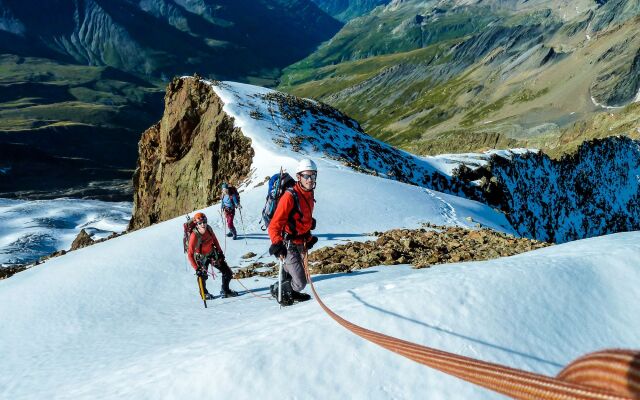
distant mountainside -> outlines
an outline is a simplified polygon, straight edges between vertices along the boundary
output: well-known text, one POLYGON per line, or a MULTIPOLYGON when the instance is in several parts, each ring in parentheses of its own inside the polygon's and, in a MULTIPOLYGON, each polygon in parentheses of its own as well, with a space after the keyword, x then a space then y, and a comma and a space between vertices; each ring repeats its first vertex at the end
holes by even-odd
POLYGON ((143 76, 170 79, 173 75, 198 73, 215 77, 245 80, 249 77, 277 76, 279 69, 305 56, 321 42, 330 38, 341 27, 340 23, 320 10, 308 0, 91 0, 44 2, 33 0, 3 0, 0 4, 0 26, 7 40, 0 46, 0 52, 31 56, 48 56, 59 60, 87 65, 109 66, 143 76))
POLYGON ((85 0, 34 1, 0 0, 0 152, 5 156, 0 161, 0 196, 39 197, 56 197, 61 195, 111 197, 112 189, 101 194, 87 187, 93 181, 116 189, 124 198, 131 199, 130 180, 137 154, 137 145, 141 132, 161 116, 164 84, 176 74, 198 74, 215 78, 229 78, 265 85, 272 84, 282 68, 312 52, 322 41, 330 39, 342 24, 321 10, 309 0, 85 0))
POLYGON ((337 19, 344 22, 367 13, 379 5, 384 5, 389 4, 392 0, 312 0, 320 8, 337 19))
MULTIPOLYGON (((405 0, 392 2, 346 24, 336 36, 310 56, 286 69, 278 88, 296 95, 318 99, 340 109, 363 124, 367 132, 394 145, 422 154, 480 150, 488 148, 519 146, 536 147, 562 152, 567 141, 558 139, 572 137, 571 149, 575 148, 580 132, 603 112, 618 114, 624 107, 640 100, 640 0, 579 1, 463 0, 451 1, 405 0)), ((624 119, 635 120, 633 107, 624 111, 624 119)), ((622 133, 635 137, 640 135, 634 126, 622 133)), ((610 126, 600 126, 605 132, 610 126)))

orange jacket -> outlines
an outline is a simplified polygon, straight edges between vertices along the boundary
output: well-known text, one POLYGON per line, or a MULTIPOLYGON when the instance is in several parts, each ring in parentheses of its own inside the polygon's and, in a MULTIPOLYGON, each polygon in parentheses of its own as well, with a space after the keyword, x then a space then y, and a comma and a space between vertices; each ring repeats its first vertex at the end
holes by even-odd
POLYGON ((289 214, 293 218, 296 236, 292 239, 292 243, 301 244, 310 239, 310 232, 312 225, 312 217, 314 205, 314 191, 306 191, 300 186, 299 182, 293 188, 298 197, 298 202, 299 212, 292 213, 295 207, 295 201, 292 194, 287 191, 283 194, 278 203, 276 210, 270 223, 268 230, 271 241, 274 244, 283 241, 283 231, 290 235, 294 234, 289 223, 289 214))
POLYGON ((196 227, 192 232, 189 240, 189 244, 187 253, 188 255, 188 259, 194 270, 197 270, 198 266, 194 256, 195 253, 204 254, 209 254, 215 246, 215 248, 219 254, 222 254, 222 250, 218 241, 212 229, 207 225, 206 232, 202 235, 200 249, 196 249, 198 241, 197 236, 195 231, 196 227))

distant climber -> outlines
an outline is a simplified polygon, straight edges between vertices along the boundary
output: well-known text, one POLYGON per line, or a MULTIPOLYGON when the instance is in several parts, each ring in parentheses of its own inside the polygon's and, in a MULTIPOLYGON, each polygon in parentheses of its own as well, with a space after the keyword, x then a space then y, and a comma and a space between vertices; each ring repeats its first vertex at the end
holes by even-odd
POLYGON ((227 263, 219 243, 212 229, 208 224, 206 214, 199 212, 192 218, 196 228, 190 233, 187 255, 189 261, 198 276, 202 278, 205 300, 210 300, 214 298, 206 289, 207 271, 208 265, 212 265, 222 273, 222 283, 220 295, 224 298, 229 297, 234 297, 239 294, 229 288, 229 284, 232 278, 233 273, 227 263))
MULTIPOLYGON (((269 253, 284 261, 284 267, 282 283, 282 305, 289 305, 296 301, 303 301, 311 299, 309 295, 301 292, 307 284, 302 257, 306 256, 305 251, 312 248, 317 241, 317 237, 311 235, 311 230, 315 228, 315 220, 312 216, 315 202, 314 193, 317 177, 317 167, 314 161, 308 159, 304 159, 299 162, 296 171, 296 177, 297 181, 293 187, 287 189, 278 201, 276 209, 268 227, 268 232, 272 243, 269 249, 269 253)), ((271 285, 271 294, 278 299, 279 281, 271 285)))
POLYGON ((229 231, 227 234, 228 237, 233 237, 234 240, 237 239, 237 231, 234 225, 235 209, 241 209, 240 198, 239 194, 236 188, 225 183, 222 184, 221 211, 225 218, 229 231))

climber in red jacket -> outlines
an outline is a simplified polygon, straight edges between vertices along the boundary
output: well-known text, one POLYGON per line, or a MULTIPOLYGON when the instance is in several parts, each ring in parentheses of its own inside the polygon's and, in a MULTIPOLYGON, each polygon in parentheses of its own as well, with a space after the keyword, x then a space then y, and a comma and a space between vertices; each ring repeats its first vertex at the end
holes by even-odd
POLYGON ((193 219, 196 225, 190 236, 187 254, 189 261, 196 272, 196 274, 202 278, 206 300, 210 300, 214 297, 207 291, 205 282, 207 279, 207 268, 210 263, 222 273, 222 286, 220 294, 222 298, 229 297, 234 297, 239 294, 229 288, 229 284, 232 278, 233 273, 227 263, 219 243, 212 229, 207 223, 207 219, 205 213, 197 212, 193 219))
MULTIPOLYGON (((317 166, 311 159, 304 159, 299 162, 296 172, 297 183, 293 187, 284 192, 278 202, 277 207, 268 229, 269 234, 272 244, 269 249, 269 253, 284 260, 284 268, 285 276, 282 282, 282 303, 291 304, 293 300, 303 301, 311 299, 309 295, 301 292, 307 284, 303 263, 302 255, 316 243, 318 238, 311 235, 311 230, 315 228, 315 221, 312 216, 315 202, 314 193, 317 176, 317 166)), ((271 292, 277 299, 278 283, 271 286, 271 292)))

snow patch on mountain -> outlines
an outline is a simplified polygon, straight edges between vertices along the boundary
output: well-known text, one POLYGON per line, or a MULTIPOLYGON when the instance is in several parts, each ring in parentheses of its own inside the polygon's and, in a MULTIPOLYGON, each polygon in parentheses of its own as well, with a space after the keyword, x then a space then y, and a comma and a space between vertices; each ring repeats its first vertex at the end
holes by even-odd
POLYGON ((421 186, 443 189, 449 186, 441 181, 447 181, 447 176, 440 174, 437 163, 427 158, 421 158, 395 148, 372 138, 364 133, 358 123, 330 107, 312 100, 298 98, 268 89, 234 82, 208 82, 224 103, 224 111, 235 119, 235 125, 241 128, 244 135, 250 138, 256 155, 253 162, 255 170, 251 181, 263 180, 265 173, 271 173, 288 160, 309 157, 315 160, 322 158, 327 162, 337 165, 342 164, 375 175, 421 186), (271 158, 273 154, 278 154, 276 159, 271 158), (269 157, 261 157, 266 153, 269 157))
POLYGON ((132 204, 128 202, 104 202, 95 200, 65 199, 29 201, 6 199, 0 199, 0 265, 30 263, 41 257, 62 249, 69 249, 72 242, 80 230, 85 229, 95 240, 106 237, 113 233, 119 233, 125 230, 131 215, 132 204))

